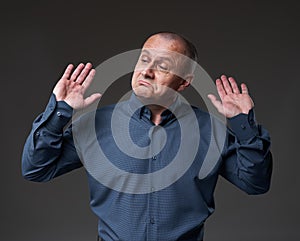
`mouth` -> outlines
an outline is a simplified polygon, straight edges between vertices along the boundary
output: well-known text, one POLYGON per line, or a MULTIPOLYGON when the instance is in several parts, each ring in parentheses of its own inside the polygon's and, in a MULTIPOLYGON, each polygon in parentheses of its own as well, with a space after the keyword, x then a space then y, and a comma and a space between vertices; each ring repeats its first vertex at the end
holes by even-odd
POLYGON ((138 80, 139 85, 147 86, 151 86, 152 85, 148 82, 144 80, 138 80))

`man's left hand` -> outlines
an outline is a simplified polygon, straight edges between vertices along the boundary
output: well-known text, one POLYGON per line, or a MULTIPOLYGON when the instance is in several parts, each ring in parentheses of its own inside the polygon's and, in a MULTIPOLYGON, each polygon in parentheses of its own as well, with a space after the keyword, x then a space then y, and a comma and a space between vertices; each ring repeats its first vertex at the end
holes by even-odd
POLYGON ((234 78, 232 77, 227 78, 225 75, 223 75, 218 79, 216 81, 217 90, 220 97, 219 101, 214 94, 209 94, 208 97, 212 102, 219 112, 225 116, 225 117, 230 118, 235 116, 241 113, 248 114, 250 110, 254 107, 254 103, 248 93, 248 89, 245 83, 241 84, 241 92, 234 78))

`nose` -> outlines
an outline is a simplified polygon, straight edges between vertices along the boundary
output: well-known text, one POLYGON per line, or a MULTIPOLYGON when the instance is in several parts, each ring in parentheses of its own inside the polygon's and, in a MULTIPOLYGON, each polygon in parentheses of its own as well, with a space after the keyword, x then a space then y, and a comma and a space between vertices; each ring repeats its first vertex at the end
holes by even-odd
POLYGON ((143 77, 147 79, 147 78, 149 79, 153 79, 155 74, 154 71, 153 67, 149 66, 148 66, 144 68, 141 73, 143 77))

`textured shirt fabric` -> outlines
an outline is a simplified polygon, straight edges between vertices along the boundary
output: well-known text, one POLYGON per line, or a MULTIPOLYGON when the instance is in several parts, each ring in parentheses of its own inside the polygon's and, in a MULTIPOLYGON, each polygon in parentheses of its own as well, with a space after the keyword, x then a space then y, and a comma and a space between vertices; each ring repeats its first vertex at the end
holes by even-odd
MULTIPOLYGON (((99 176, 97 172, 101 173, 101 158, 91 155, 96 159, 94 168, 86 168, 90 191, 90 207, 99 218, 98 233, 102 239, 108 241, 116 240, 133 241, 149 240, 154 241, 194 241, 203 239, 205 221, 215 210, 213 193, 218 179, 220 175, 248 194, 259 194, 264 193, 269 189, 272 169, 272 156, 270 150, 270 138, 268 132, 255 121, 253 109, 247 114, 241 114, 227 120, 225 144, 220 145, 218 141, 219 131, 224 127, 222 123, 200 109, 193 107, 191 114, 187 105, 178 99, 170 108, 162 113, 162 120, 159 126, 155 126, 151 120, 151 112, 133 94, 130 99, 118 105, 117 117, 121 120, 129 118, 128 127, 130 138, 134 144, 132 148, 144 148, 147 153, 144 158, 124 153, 116 143, 112 129, 112 117, 115 113, 116 105, 112 105, 98 109, 94 114, 86 114, 80 117, 70 126, 65 128, 72 118, 73 109, 61 100, 57 102, 53 94, 44 112, 35 119, 32 130, 25 143, 22 160, 22 173, 25 178, 33 181, 44 182, 83 166, 87 167, 86 160, 93 151, 92 143, 89 139, 90 133, 84 133, 83 137, 73 133, 76 128, 80 130, 90 119, 94 120, 94 127, 97 143, 103 152, 103 157, 108 159, 115 168, 124 172, 103 173, 99 176), (191 163, 181 175, 165 173, 157 179, 150 175, 170 166, 181 147, 184 134, 180 122, 185 122, 184 117, 190 115, 195 115, 199 133, 192 131, 189 137, 188 145, 196 144, 196 152, 191 163), (207 155, 212 141, 218 144, 213 152, 218 152, 211 169, 207 169, 205 175, 199 174, 207 155), (140 188, 144 183, 132 183, 130 177, 123 173, 132 173, 147 176, 146 191, 140 188), (113 177, 112 182, 117 188, 112 188, 98 180, 103 176, 113 177), (166 182, 169 174, 174 181, 164 187, 159 186, 160 182, 166 182), (79 145, 75 138, 84 138, 85 145, 79 145), (166 142, 162 142, 161 132, 165 134, 166 142), (195 141, 200 133, 199 142, 195 141)), ((122 138, 122 129, 117 132, 122 138)), ((184 166, 185 160, 181 160, 184 166)))

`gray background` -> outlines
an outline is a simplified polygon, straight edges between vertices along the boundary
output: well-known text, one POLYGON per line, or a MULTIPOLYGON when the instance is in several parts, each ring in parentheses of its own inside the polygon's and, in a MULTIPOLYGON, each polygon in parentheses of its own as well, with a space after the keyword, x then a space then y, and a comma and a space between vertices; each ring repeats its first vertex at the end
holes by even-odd
MULTIPOLYGON (((299 171, 298 142, 299 127, 296 114, 299 109, 298 91, 299 47, 300 37, 299 4, 291 1, 283 1, 276 3, 272 1, 159 1, 155 2, 129 1, 81 1, 32 1, 11 2, 1 4, 0 24, 1 28, 1 139, 1 210, 0 241, 82 241, 95 240, 97 220, 89 208, 89 194, 84 170, 78 170, 45 184, 26 182, 21 176, 20 162, 23 144, 36 115, 43 111, 53 87, 67 64, 71 62, 76 64, 82 61, 92 61, 95 67, 108 58, 128 50, 139 48, 144 38, 153 32, 164 30, 180 32, 194 42, 198 49, 200 57, 200 64, 214 79, 223 73, 235 76, 239 82, 247 82, 256 105, 257 120, 269 129, 273 140, 272 150, 274 155, 274 171, 271 190, 263 196, 248 196, 222 179, 218 184, 216 192, 216 211, 206 224, 206 241, 265 241, 300 240, 299 227, 299 171)), ((109 102, 116 96, 114 90, 110 90, 103 100, 109 102)), ((129 81, 124 80, 116 89, 129 88, 129 81)))

